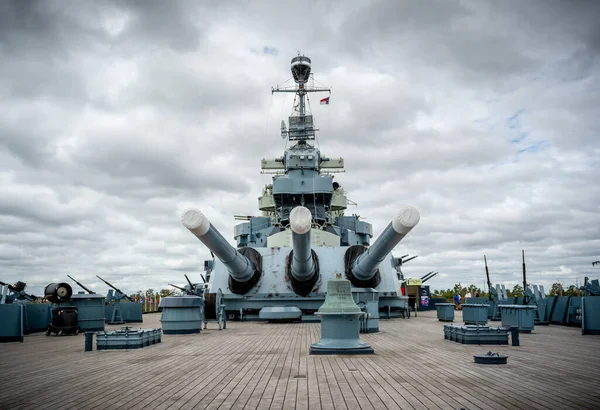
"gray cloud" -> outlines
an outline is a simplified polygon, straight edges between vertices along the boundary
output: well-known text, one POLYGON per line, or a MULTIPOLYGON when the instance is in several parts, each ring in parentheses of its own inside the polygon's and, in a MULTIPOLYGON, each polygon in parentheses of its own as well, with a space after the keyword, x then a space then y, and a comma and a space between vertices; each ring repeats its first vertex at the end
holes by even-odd
POLYGON ((187 207, 199 207, 233 244, 234 215, 258 215, 257 198, 271 177, 260 173, 260 158, 281 156, 286 143, 279 138, 279 124, 291 111, 291 96, 270 95, 270 88, 290 78, 289 61, 299 51, 311 57, 316 81, 332 88, 331 105, 319 106, 320 95, 311 95, 311 107, 320 130, 318 143, 324 155, 346 159, 346 172, 335 175, 356 205, 347 209, 371 222, 377 237, 404 203, 416 206, 422 215, 420 224, 393 251, 420 255, 405 268, 406 275, 419 277, 434 269, 441 273, 430 282, 434 288, 448 288, 457 282, 484 285, 483 254, 487 255, 493 281, 510 285, 520 283, 520 251, 525 248, 530 281, 548 285, 559 280, 567 285, 599 273, 590 263, 599 257, 600 150, 598 144, 600 98, 598 86, 600 30, 598 2, 484 2, 340 1, 307 3, 300 25, 295 17, 296 3, 262 1, 217 3, 111 1, 17 1, 0 3, 0 223, 0 280, 24 280, 32 293, 41 293, 46 284, 71 275, 100 293, 107 290, 95 277, 96 273, 126 291, 167 288, 167 282, 183 283, 184 272, 197 280, 209 253, 180 223, 180 215, 187 207))

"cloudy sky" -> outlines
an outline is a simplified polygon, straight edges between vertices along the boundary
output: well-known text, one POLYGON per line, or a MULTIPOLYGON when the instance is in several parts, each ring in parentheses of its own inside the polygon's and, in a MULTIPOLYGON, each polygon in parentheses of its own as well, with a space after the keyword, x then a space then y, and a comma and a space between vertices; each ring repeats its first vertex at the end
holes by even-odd
POLYGON ((279 138, 279 123, 291 113, 292 96, 271 93, 269 88, 290 79, 289 62, 299 51, 312 58, 316 81, 332 87, 330 106, 318 106, 318 97, 312 96, 312 110, 320 130, 319 146, 324 155, 345 158, 346 172, 335 177, 357 204, 348 209, 373 225, 376 237, 403 204, 411 204, 421 211, 421 222, 393 252, 420 256, 405 266, 405 275, 419 277, 434 269, 441 273, 428 283, 434 288, 451 287, 455 282, 484 284, 483 254, 487 255, 493 281, 511 286, 521 281, 521 249, 525 249, 529 281, 547 286, 556 281, 569 285, 587 276, 600 277, 600 269, 590 263, 600 259, 600 1, 558 1, 304 1, 184 1, 13 1, 0 1, 0 281, 26 281, 30 292, 41 293, 46 284, 73 276, 102 294, 108 287, 94 278, 98 274, 128 292, 184 283, 184 272, 197 281, 209 251, 180 224, 180 214, 189 207, 199 207, 233 244, 234 215, 258 215, 257 198, 270 177, 260 173, 260 159, 281 156, 285 142, 279 138))

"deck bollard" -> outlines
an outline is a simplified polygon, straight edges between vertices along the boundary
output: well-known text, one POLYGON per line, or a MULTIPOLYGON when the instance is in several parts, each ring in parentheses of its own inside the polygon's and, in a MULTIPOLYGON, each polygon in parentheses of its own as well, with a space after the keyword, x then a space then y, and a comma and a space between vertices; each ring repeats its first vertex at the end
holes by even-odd
POLYGON ((512 346, 520 346, 519 339, 519 330, 518 326, 513 326, 510 328, 511 334, 511 338, 512 346))
POLYGON ((85 351, 92 351, 93 349, 93 338, 94 332, 85 332, 85 351))

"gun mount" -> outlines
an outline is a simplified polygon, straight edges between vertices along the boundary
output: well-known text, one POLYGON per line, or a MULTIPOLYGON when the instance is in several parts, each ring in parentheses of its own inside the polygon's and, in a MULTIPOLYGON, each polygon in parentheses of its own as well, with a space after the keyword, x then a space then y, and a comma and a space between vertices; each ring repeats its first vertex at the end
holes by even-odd
POLYGON ((18 281, 12 285, 4 282, 0 280, 0 286, 5 286, 12 294, 7 296, 6 299, 7 302, 12 302, 17 300, 21 300, 34 301, 38 299, 38 297, 32 294, 25 292, 27 285, 23 281, 18 281))
POLYGON ((598 280, 589 280, 589 277, 586 276, 584 279, 584 285, 579 289, 584 292, 584 296, 600 296, 600 284, 598 280))
POLYGON ((96 293, 90 290, 81 283, 79 282, 69 275, 66 275, 72 280, 79 286, 83 289, 90 294, 94 294, 96 293))
POLYGON ((182 224, 208 247, 219 259, 227 268, 229 275, 229 286, 232 292, 239 294, 245 294, 257 283, 261 276, 261 255, 252 248, 244 248, 237 250, 231 246, 202 213, 201 211, 195 209, 191 209, 183 213, 181 218, 182 224), (255 261, 254 263, 249 259, 251 258, 255 261))
POLYGON ((123 292, 119 289, 117 288, 107 281, 96 275, 96 277, 103 281, 106 284, 113 289, 114 289, 117 294, 114 296, 119 299, 125 298, 129 300, 130 302, 134 302, 134 300, 128 296, 123 292))
POLYGON ((169 283, 169 285, 183 292, 187 293, 187 289, 183 287, 182 287, 169 283))
POLYGON ((420 219, 420 214, 416 209, 410 206, 405 206, 400 211, 396 217, 390 222, 381 235, 369 248, 358 246, 350 247, 346 253, 346 266, 350 268, 346 270, 346 275, 354 287, 376 287, 381 280, 378 269, 379 264, 383 261, 395 246, 416 226, 420 219))

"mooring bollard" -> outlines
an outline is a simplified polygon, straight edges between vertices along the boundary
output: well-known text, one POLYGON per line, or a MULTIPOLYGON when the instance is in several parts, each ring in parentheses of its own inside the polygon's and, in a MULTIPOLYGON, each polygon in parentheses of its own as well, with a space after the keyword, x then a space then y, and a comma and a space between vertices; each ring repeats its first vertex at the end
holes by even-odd
POLYGON ((510 328, 511 334, 511 338, 512 346, 520 346, 519 339, 519 330, 518 326, 513 326, 510 328))
POLYGON ((92 351, 93 349, 93 338, 94 332, 85 332, 85 351, 92 351))

